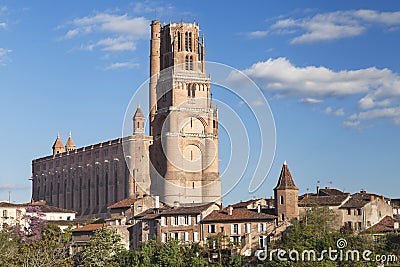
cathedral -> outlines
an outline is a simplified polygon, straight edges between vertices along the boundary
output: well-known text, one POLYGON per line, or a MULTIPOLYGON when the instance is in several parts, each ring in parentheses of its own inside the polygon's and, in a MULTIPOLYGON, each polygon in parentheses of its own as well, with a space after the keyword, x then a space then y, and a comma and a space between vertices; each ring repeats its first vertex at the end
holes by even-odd
POLYGON ((52 155, 32 160, 32 200, 44 200, 51 205, 62 208, 76 210, 79 217, 107 217, 107 206, 127 198, 135 199, 145 196, 157 196, 163 202, 170 205, 221 202, 221 182, 218 169, 218 120, 217 111, 212 102, 210 90, 210 78, 206 73, 204 36, 200 37, 198 24, 181 22, 161 25, 157 19, 151 23, 150 57, 149 114, 144 115, 139 106, 132 118, 132 135, 80 148, 76 148, 71 134, 65 145, 58 135, 52 149, 52 155), (149 122, 149 136, 145 135, 145 127, 146 117, 149 122))

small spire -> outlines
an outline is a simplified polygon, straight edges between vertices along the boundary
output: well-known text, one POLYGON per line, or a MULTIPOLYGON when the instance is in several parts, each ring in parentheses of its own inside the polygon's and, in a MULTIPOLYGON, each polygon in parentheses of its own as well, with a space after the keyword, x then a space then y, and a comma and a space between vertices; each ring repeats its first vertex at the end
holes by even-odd
POLYGON ((72 131, 70 130, 69 134, 69 138, 72 138, 72 131))
POLYGON ((287 165, 287 163, 285 159, 283 165, 287 165))

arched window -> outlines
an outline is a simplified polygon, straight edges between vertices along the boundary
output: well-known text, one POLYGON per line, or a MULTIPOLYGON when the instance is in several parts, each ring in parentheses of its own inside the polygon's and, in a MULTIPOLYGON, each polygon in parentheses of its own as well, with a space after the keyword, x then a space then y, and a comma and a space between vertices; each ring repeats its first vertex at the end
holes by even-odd
POLYGON ((185 70, 189 70, 189 56, 186 56, 185 59, 185 70))
POLYGON ((188 51, 189 50, 188 46, 189 42, 188 38, 189 40, 188 33, 187 31, 185 34, 185 51, 188 51))
POLYGON ((191 93, 191 97, 193 97, 194 99, 195 95, 196 87, 194 83, 192 86, 191 93))
POLYGON ((284 197, 282 196, 280 196, 280 204, 283 205, 284 203, 284 197))
POLYGON ((189 69, 192 70, 193 70, 193 57, 191 56, 189 56, 189 69))
POLYGON ((178 51, 181 51, 181 34, 178 30, 177 35, 178 49, 178 51))
POLYGON ((186 51, 192 51, 192 34, 190 31, 189 35, 189 39, 188 50, 186 51))
POLYGON ((67 181, 65 178, 64 183, 64 199, 63 203, 64 201, 63 206, 65 208, 67 208, 67 181))
POLYGON ((71 200, 70 205, 71 209, 74 209, 74 202, 75 196, 74 192, 75 188, 74 177, 72 177, 71 186, 71 195, 70 202, 71 200))
POLYGON ((87 184, 88 189, 87 190, 87 207, 91 208, 90 207, 91 203, 90 202, 90 186, 91 188, 90 177, 88 180, 88 186, 87 184))
POLYGON ((191 95, 191 84, 189 84, 187 85, 188 97, 192 96, 191 95))

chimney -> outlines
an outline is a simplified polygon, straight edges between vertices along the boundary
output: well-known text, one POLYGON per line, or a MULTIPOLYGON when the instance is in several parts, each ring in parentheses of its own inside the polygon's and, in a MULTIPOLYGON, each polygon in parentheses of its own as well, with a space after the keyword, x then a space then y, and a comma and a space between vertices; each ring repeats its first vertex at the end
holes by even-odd
POLYGON ((382 194, 381 198, 384 202, 385 198, 382 194))
POLYGON ((259 214, 260 212, 261 214, 261 205, 259 203, 257 209, 259 214))
POLYGON ((155 196, 154 199, 155 197, 155 208, 157 209, 161 208, 160 207, 159 203, 160 205, 159 200, 159 196, 155 196))
POLYGON ((229 206, 228 209, 228 213, 231 217, 233 211, 233 207, 231 206, 229 206))
POLYGON ((374 195, 370 195, 370 201, 374 201, 375 198, 374 195))
POLYGON ((320 187, 318 184, 317 189, 317 195, 319 195, 320 187))

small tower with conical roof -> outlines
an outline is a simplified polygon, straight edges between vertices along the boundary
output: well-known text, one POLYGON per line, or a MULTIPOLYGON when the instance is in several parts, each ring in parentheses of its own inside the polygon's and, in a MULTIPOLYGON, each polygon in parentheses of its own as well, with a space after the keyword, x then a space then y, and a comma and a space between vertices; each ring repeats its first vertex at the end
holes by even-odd
POLYGON ((53 151, 53 155, 60 154, 58 153, 63 153, 64 151, 64 146, 60 138, 59 134, 58 133, 57 138, 55 142, 52 147, 53 151))
POLYGON ((140 106, 138 106, 138 107, 133 118, 133 134, 144 134, 144 130, 145 118, 141 110, 140 106))
POLYGON ((275 210, 279 221, 289 220, 292 219, 296 219, 299 217, 298 200, 298 189, 295 184, 292 177, 287 164, 285 161, 282 167, 280 175, 277 186, 274 188, 275 204, 275 210))
POLYGON ((72 151, 76 149, 76 147, 73 140, 72 141, 72 136, 71 131, 65 147, 65 150, 68 152, 72 151))

